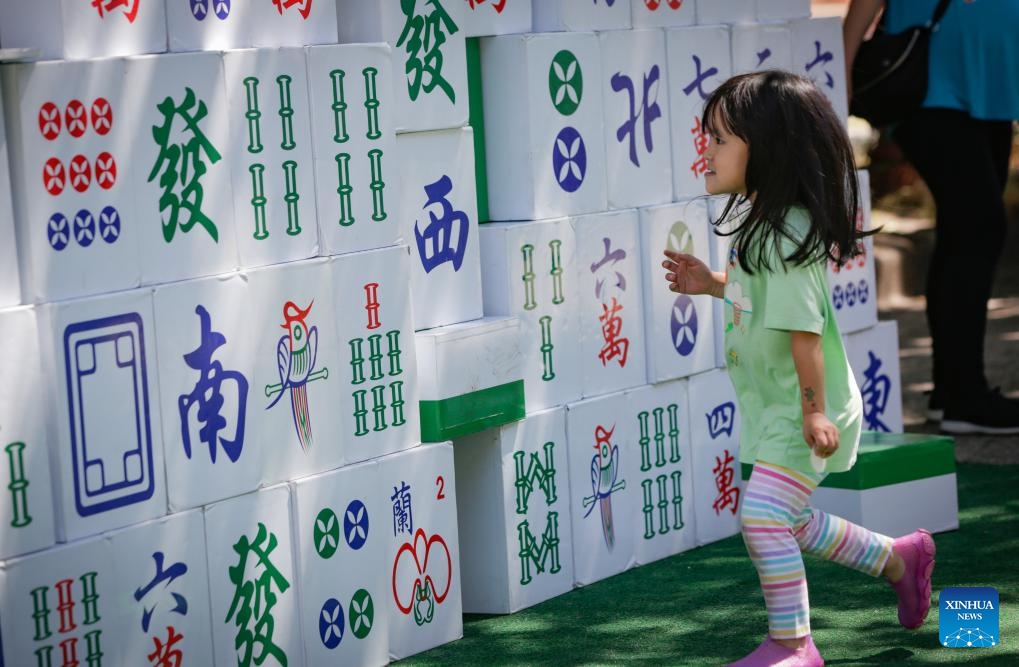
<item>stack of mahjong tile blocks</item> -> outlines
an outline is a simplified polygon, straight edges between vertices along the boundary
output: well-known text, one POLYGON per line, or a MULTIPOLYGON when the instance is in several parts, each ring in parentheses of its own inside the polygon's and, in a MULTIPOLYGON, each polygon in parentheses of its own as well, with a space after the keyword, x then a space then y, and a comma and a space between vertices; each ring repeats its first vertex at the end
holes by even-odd
MULTIPOLYGON (((670 294, 657 267, 664 246, 695 252, 723 267, 725 251, 708 224, 715 203, 700 199, 704 138, 696 118, 704 96, 733 72, 777 65, 811 74, 845 117, 838 21, 810 19, 806 0, 665 2, 565 0, 398 1, 325 0, 266 3, 44 0, 0 7, 1 111, 0 131, 0 274, 0 664, 147 664, 180 656, 186 664, 382 664, 460 637, 463 612, 511 612, 649 561, 735 534, 740 498, 737 443, 740 425, 720 346, 720 303, 670 294)), ((874 429, 902 430, 894 323, 877 324, 870 252, 864 262, 831 274, 833 297, 861 382, 871 382, 874 429)))

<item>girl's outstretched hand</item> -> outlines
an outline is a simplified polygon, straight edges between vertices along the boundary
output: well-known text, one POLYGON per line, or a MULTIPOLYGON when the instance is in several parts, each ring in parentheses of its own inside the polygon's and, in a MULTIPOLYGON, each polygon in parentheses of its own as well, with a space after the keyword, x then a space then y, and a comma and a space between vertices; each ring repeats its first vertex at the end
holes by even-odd
POLYGON ((839 446, 839 431, 823 412, 814 412, 803 416, 803 435, 806 442, 817 456, 823 459, 832 456, 837 450, 839 446))
POLYGON ((661 263, 667 272, 665 278, 669 285, 669 289, 674 292, 693 295, 704 294, 716 294, 718 283, 716 276, 704 262, 692 255, 667 250, 663 251, 667 259, 661 263))

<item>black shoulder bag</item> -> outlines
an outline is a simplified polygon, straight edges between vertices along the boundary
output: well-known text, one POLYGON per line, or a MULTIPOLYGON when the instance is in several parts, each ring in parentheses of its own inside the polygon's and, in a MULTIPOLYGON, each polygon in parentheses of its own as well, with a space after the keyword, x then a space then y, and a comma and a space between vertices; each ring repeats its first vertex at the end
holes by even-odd
POLYGON ((893 35, 885 31, 883 18, 871 39, 861 43, 852 67, 852 98, 850 102, 850 113, 864 119, 876 127, 899 121, 920 108, 927 92, 930 35, 945 13, 950 0, 940 0, 930 21, 926 25, 914 26, 893 35))

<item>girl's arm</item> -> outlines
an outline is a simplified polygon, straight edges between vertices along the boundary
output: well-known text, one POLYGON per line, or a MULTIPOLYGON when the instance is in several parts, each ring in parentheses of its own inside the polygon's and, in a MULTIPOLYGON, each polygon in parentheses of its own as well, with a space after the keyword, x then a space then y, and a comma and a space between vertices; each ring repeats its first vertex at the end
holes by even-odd
POLYGON ((820 335, 802 331, 791 331, 791 351, 801 390, 801 406, 803 413, 803 435, 806 442, 819 457, 826 458, 835 453, 839 445, 839 432, 825 414, 824 375, 824 362, 820 335))
POLYGON ((850 5, 843 23, 843 35, 845 56, 846 76, 848 96, 851 100, 852 67, 860 44, 884 4, 884 0, 851 0, 850 5))
POLYGON ((692 255, 667 250, 663 251, 667 259, 661 264, 668 272, 664 277, 669 284, 669 289, 674 292, 694 295, 701 294, 709 294, 717 298, 723 298, 726 279, 725 273, 712 271, 705 263, 692 255))

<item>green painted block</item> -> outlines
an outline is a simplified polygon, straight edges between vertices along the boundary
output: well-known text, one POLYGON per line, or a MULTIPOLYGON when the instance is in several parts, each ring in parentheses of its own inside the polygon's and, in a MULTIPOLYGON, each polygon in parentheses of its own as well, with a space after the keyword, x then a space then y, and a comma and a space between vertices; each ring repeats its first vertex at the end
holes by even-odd
POLYGON ((488 202, 488 190, 486 166, 487 160, 486 154, 480 50, 480 39, 476 38, 467 38, 467 75, 469 110, 469 118, 468 123, 473 130, 475 156, 476 190, 478 218, 479 223, 488 222, 490 217, 488 202))
MULTIPOLYGON (((829 474, 822 482, 821 487, 845 489, 864 490, 955 473, 954 439, 946 436, 926 434, 863 432, 857 461, 853 468, 846 472, 829 474)), ((749 479, 752 465, 742 464, 742 479, 749 479)))
POLYGON ((420 409, 422 442, 439 442, 457 438, 522 419, 525 415, 523 379, 441 400, 419 400, 420 409))

